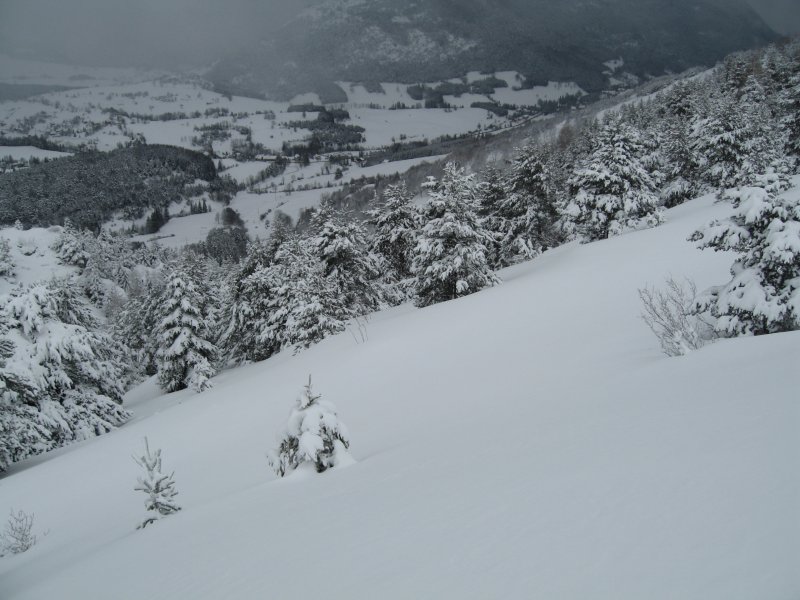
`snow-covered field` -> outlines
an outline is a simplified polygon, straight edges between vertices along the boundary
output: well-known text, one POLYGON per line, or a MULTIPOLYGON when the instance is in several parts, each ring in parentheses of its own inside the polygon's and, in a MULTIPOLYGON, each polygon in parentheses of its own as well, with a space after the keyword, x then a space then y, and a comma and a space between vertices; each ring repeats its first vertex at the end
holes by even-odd
MULTIPOLYGON (((383 163, 363 168, 353 163, 344 172, 343 178, 337 182, 333 172, 322 173, 324 165, 314 164, 304 167, 294 164, 289 165, 283 175, 267 181, 275 185, 274 191, 250 192, 238 192, 229 206, 238 212, 252 238, 267 238, 273 212, 279 210, 296 221, 302 210, 319 206, 324 194, 330 194, 343 184, 359 178, 402 174, 415 166, 444 159, 445 155, 428 157, 383 163), (286 188, 312 185, 316 189, 296 189, 292 191, 286 188)), ((156 234, 135 236, 136 241, 157 241, 163 246, 176 248, 205 240, 209 230, 219 226, 222 205, 210 202, 211 212, 172 218, 156 234)), ((250 162, 242 163, 231 162, 235 165, 224 172, 242 182, 265 167, 265 163, 250 162)), ((119 220, 109 225, 110 229, 128 229, 132 222, 119 220)), ((134 223, 143 225, 144 217, 134 223)), ((185 210, 185 204, 181 204, 180 209, 185 210)))
POLYGON ((6 146, 0 145, 0 159, 8 157, 15 161, 22 160, 29 160, 32 158, 46 159, 58 158, 71 155, 68 153, 41 149, 31 146, 6 146))
POLYGON ((372 317, 366 342, 346 332, 295 356, 289 353, 217 376, 215 389, 201 395, 183 392, 161 397, 151 382, 128 394, 135 420, 116 432, 16 465, 0 482, 0 516, 13 508, 35 513, 35 530, 48 532, 30 552, 0 560, 0 595, 4 600, 75 599, 365 598, 398 599, 486 598, 791 600, 800 596, 800 448, 796 369, 800 361, 800 332, 721 341, 682 358, 667 358, 641 319, 637 288, 662 282, 667 275, 694 277, 700 289, 727 281, 731 255, 696 250, 685 238, 696 228, 731 209, 707 196, 668 212, 667 225, 587 245, 570 244, 501 273, 506 283, 463 299, 420 310, 407 305, 372 317), (309 373, 322 397, 335 403, 351 435, 355 465, 318 476, 276 480, 264 459, 309 373), (144 436, 163 451, 165 470, 174 470, 182 511, 140 532, 133 529, 144 514, 143 495, 133 490, 139 470, 130 455, 142 449, 144 436))
MULTIPOLYGON (((135 70, 86 68, 19 60, 0 55, 0 82, 66 85, 72 89, 52 92, 17 101, 0 101, 0 130, 7 136, 39 135, 69 146, 88 145, 101 150, 110 150, 140 137, 150 143, 202 149, 196 140, 201 133, 197 128, 214 124, 227 126, 231 138, 212 142, 214 150, 220 156, 231 155, 231 141, 246 139, 241 128, 249 128, 252 140, 277 154, 285 143, 300 143, 312 134, 308 129, 290 127, 290 122, 316 119, 317 113, 288 112, 292 104, 321 104, 317 94, 301 94, 288 103, 217 94, 201 78, 135 70)), ((399 102, 410 107, 420 105, 408 93, 408 84, 382 83, 383 93, 367 91, 363 86, 339 81, 349 100, 341 106, 349 111, 351 118, 347 123, 363 127, 366 148, 377 148, 402 140, 415 141, 508 127, 512 122, 482 109, 470 108, 471 103, 492 101, 520 106, 536 106, 540 100, 554 100, 567 95, 584 93, 573 83, 555 83, 523 90, 516 89, 523 81, 517 72, 499 72, 493 75, 509 84, 486 96, 471 94, 445 97, 457 110, 432 109, 388 110, 399 102)), ((468 73, 465 79, 470 82, 486 78, 488 74, 468 73)), ((425 85, 435 87, 442 82, 432 82, 425 85)))

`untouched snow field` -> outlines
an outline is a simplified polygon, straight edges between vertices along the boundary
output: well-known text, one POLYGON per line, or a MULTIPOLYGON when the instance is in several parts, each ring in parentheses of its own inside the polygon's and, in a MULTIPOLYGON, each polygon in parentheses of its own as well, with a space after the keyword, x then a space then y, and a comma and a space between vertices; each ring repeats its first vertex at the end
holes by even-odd
POLYGON ((587 245, 570 244, 501 273, 505 284, 459 300, 420 310, 407 305, 372 317, 365 342, 346 332, 295 356, 288 352, 267 361, 221 374, 207 394, 183 392, 161 397, 150 381, 127 396, 136 419, 116 432, 15 466, 0 482, 0 516, 13 508, 35 513, 36 532, 49 531, 29 553, 0 559, 0 596, 5 600, 147 598, 199 600, 285 598, 476 599, 497 598, 743 600, 800 598, 800 418, 796 374, 800 358, 800 333, 720 341, 682 358, 667 358, 641 319, 637 288, 662 282, 667 275, 694 277, 700 289, 727 281, 731 255, 696 250, 685 238, 696 228, 731 209, 705 197, 671 211, 665 226, 587 245), (320 475, 275 480, 265 458, 309 373, 322 397, 335 403, 350 432, 355 465, 320 475), (134 528, 144 514, 144 495, 133 490, 139 470, 130 456, 142 449, 144 436, 163 451, 165 470, 174 470, 182 511, 140 532, 134 528))

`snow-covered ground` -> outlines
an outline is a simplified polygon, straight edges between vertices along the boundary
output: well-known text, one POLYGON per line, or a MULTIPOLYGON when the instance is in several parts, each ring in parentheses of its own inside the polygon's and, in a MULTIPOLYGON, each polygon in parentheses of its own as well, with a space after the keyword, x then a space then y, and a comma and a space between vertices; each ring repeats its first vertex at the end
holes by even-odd
POLYGON ((665 226, 587 245, 570 244, 503 272, 504 284, 468 297, 421 310, 406 305, 372 317, 366 342, 346 331, 294 357, 289 351, 265 362, 220 374, 214 389, 199 396, 185 391, 161 397, 151 381, 127 396, 137 418, 117 432, 17 465, 0 482, 0 516, 13 508, 35 513, 35 529, 48 532, 30 552, 0 560, 0 595, 4 600, 75 599, 363 598, 468 599, 500 598, 742 600, 800 597, 800 446, 796 372, 800 359, 800 332, 721 341, 681 358, 667 358, 641 319, 637 289, 671 275, 693 277, 701 288, 728 280, 731 255, 697 250, 685 239, 693 230, 731 209, 706 197, 672 210, 665 226), (351 434, 354 466, 317 476, 276 480, 264 459, 309 373, 322 397, 335 403, 351 434), (133 529, 144 514, 142 493, 132 491, 139 471, 130 456, 142 448, 144 435, 163 452, 165 470, 174 470, 182 511, 140 532, 133 529))
MULTIPOLYGON (((202 133, 196 128, 211 125, 225 125, 231 138, 213 141, 214 151, 221 156, 231 155, 231 140, 245 140, 243 128, 249 128, 253 142, 261 144, 275 154, 281 150, 284 143, 296 144, 308 138, 312 131, 290 126, 291 121, 314 120, 318 113, 289 112, 290 105, 321 104, 317 94, 303 94, 286 103, 218 94, 201 78, 125 69, 104 69, 76 67, 19 60, 0 55, 0 82, 69 85, 70 89, 52 92, 17 101, 0 101, 0 131, 7 136, 39 135, 69 146, 88 145, 101 150, 110 150, 140 137, 152 144, 167 144, 196 149, 203 148, 196 140, 202 133)), ((339 81, 349 100, 338 107, 346 108, 352 117, 347 123, 363 127, 366 148, 377 148, 399 141, 431 140, 446 135, 459 135, 511 126, 512 122, 482 109, 469 108, 472 103, 493 101, 520 106, 536 106, 540 100, 554 100, 567 95, 584 93, 573 83, 550 83, 530 89, 515 89, 524 81, 517 72, 498 72, 494 76, 508 83, 487 96, 472 94, 444 98, 459 110, 428 109, 388 110, 399 102, 409 107, 422 105, 408 94, 408 84, 381 83, 382 92, 369 92, 361 85, 339 81)), ((487 78, 489 74, 469 73, 466 78, 469 82, 487 78)), ((432 82, 425 85, 435 87, 443 82, 432 82)))
POLYGON ((15 275, 11 277, 0 277, 0 295, 7 293, 20 284, 27 285, 40 281, 45 281, 52 278, 63 277, 74 272, 75 268, 59 265, 51 246, 57 239, 61 231, 61 227, 41 228, 34 228, 26 230, 8 227, 0 229, 0 237, 9 242, 11 260, 15 265, 15 275))
MULTIPOLYGON (((305 167, 292 163, 281 176, 268 180, 268 184, 275 184, 274 190, 262 184, 260 192, 239 192, 230 203, 230 207, 238 212, 245 224, 251 237, 264 238, 268 235, 272 214, 278 209, 296 221, 303 210, 319 206, 324 194, 329 194, 345 183, 365 177, 370 177, 402 174, 415 166, 444 159, 445 155, 382 163, 367 167, 360 167, 356 163, 345 169, 341 180, 335 180, 335 170, 325 163, 316 163, 305 167), (305 185, 315 189, 296 189, 305 185)), ((156 234, 135 236, 136 241, 157 241, 163 246, 176 248, 205 240, 209 230, 219 226, 222 205, 210 201, 211 212, 172 218, 156 234)), ((265 168, 268 163, 258 162, 239 163, 227 161, 235 165, 224 172, 241 182, 265 168)), ((127 230, 133 222, 117 220, 106 227, 127 230)), ((171 214, 175 213, 177 209, 186 210, 186 204, 177 205, 173 204, 171 214)), ((142 217, 134 224, 142 225, 146 217, 142 217)))
POLYGON ((31 146, 6 146, 0 145, 0 159, 8 157, 15 161, 22 160, 28 161, 32 158, 46 159, 58 158, 71 155, 68 153, 41 149, 31 146))

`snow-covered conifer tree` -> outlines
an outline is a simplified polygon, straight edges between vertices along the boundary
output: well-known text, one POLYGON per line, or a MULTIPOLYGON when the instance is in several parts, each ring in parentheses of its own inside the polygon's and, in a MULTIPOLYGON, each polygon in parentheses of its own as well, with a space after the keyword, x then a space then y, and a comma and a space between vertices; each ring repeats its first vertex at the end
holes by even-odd
POLYGON ((217 347, 210 341, 214 327, 210 320, 203 292, 190 267, 189 262, 185 259, 175 264, 166 278, 162 308, 162 317, 156 328, 158 343, 157 357, 159 383, 166 392, 176 391, 190 387, 200 393, 211 386, 210 378, 216 373, 212 365, 217 353, 217 347))
POLYGON ((91 247, 94 243, 94 239, 91 233, 87 231, 80 231, 75 228, 68 218, 64 224, 63 230, 55 242, 52 247, 60 261, 66 265, 76 266, 82 269, 85 267, 91 255, 91 247))
POLYGON ((645 225, 653 226, 661 222, 654 182, 641 160, 645 149, 641 136, 637 130, 616 116, 606 121, 598 132, 594 151, 576 170, 569 182, 573 197, 565 210, 565 216, 586 241, 601 240, 621 233, 627 228, 633 228, 645 225))
POLYGON ((698 301, 698 311, 708 311, 716 320, 715 327, 718 332, 729 335, 758 335, 800 329, 800 202, 795 191, 777 195, 759 187, 745 187, 728 193, 733 196, 734 214, 723 222, 716 221, 691 236, 703 248, 737 252, 739 256, 731 268, 732 280, 723 286, 713 289, 698 301))
POLYGON ((17 289, 2 299, 0 310, 4 324, 3 347, 0 370, 2 405, 0 409, 0 426, 18 446, 10 452, 4 449, 5 460, 16 460, 76 441, 103 434, 124 423, 130 416, 122 407, 122 372, 119 352, 110 337, 102 333, 87 307, 83 305, 73 283, 63 280, 17 289))
POLYGON ((668 115, 663 122, 661 134, 662 144, 662 156, 664 163, 665 184, 661 187, 661 197, 667 207, 672 207, 682 203, 696 196, 700 190, 699 179, 699 159, 692 145, 691 130, 691 122, 686 118, 676 115, 668 115))
POLYGON ((276 252, 287 239, 277 240, 271 237, 268 243, 254 242, 249 245, 247 255, 237 270, 233 272, 226 285, 226 297, 223 310, 223 327, 219 341, 219 345, 224 352, 227 361, 234 364, 264 360, 281 348, 264 342, 264 337, 273 307, 273 293, 270 278, 263 276, 273 263, 276 252))
POLYGON ((310 376, 308 383, 297 400, 297 405, 291 412, 288 422, 277 449, 268 454, 269 463, 278 476, 282 477, 290 473, 305 463, 312 465, 318 474, 338 465, 344 460, 350 460, 348 449, 350 445, 348 432, 339 420, 334 406, 313 392, 310 376))
POLYGON ((133 280, 126 302, 114 317, 112 324, 112 334, 129 353, 129 362, 135 373, 148 376, 153 375, 157 372, 156 357, 158 350, 158 339, 154 332, 162 316, 164 283, 156 274, 140 280, 133 280))
POLYGON ((775 156, 770 150, 770 142, 774 140, 764 113, 763 94, 754 81, 752 95, 744 95, 740 98, 730 94, 711 97, 710 115, 695 122, 692 133, 692 147, 698 156, 702 173, 707 183, 721 190, 752 184, 754 175, 764 172, 766 166, 775 156))
POLYGON ((416 233, 418 225, 418 214, 411 202, 412 197, 403 181, 399 184, 387 186, 383 194, 383 205, 370 212, 371 220, 375 227, 372 246, 373 250, 385 258, 399 279, 405 279, 411 276, 411 254, 416 243, 416 233))
POLYGON ((17 346, 9 335, 8 327, 0 323, 0 472, 5 471, 9 465, 28 456, 42 453, 53 447, 52 435, 48 426, 50 422, 39 410, 39 389, 33 379, 33 372, 24 365, 7 362, 15 356, 17 346))
POLYGON ((260 328, 260 342, 276 350, 290 347, 306 348, 330 335, 343 331, 347 320, 357 315, 348 307, 335 282, 325 276, 324 265, 316 257, 317 246, 314 240, 293 237, 281 246, 276 255, 274 263, 268 268, 258 271, 252 275, 250 285, 271 290, 269 304, 266 308, 264 326, 260 328))
POLYGON ((468 175, 454 163, 449 163, 440 182, 430 181, 428 185, 430 199, 423 213, 424 224, 415 247, 412 264, 416 279, 415 284, 416 305, 425 306, 467 295, 500 282, 488 265, 486 244, 490 241, 490 235, 481 225, 476 212, 477 202, 474 176, 468 175))
POLYGON ((501 265, 506 266, 532 257, 544 250, 558 244, 560 240, 556 227, 558 216, 554 195, 550 182, 550 175, 542 149, 529 146, 518 151, 515 156, 507 183, 507 194, 499 203, 497 214, 505 223, 505 232, 501 241, 501 265))
POLYGON ((11 252, 11 248, 8 240, 4 238, 0 238, 0 277, 9 279, 14 277, 15 273, 15 266, 11 252))
POLYGON ((311 225, 316 231, 310 240, 317 258, 322 262, 324 275, 329 279, 345 302, 346 306, 357 315, 363 315, 378 309, 382 300, 382 292, 378 280, 381 273, 378 260, 369 250, 366 232, 361 224, 353 219, 345 219, 324 206, 311 225))
POLYGON ((173 477, 175 473, 165 474, 162 469, 161 448, 151 452, 147 438, 145 438, 145 452, 139 457, 134 457, 134 461, 145 470, 145 475, 138 477, 138 483, 134 489, 146 493, 145 507, 148 512, 147 516, 136 528, 142 529, 164 517, 173 514, 182 509, 177 504, 175 498, 178 494, 173 477))
POLYGON ((508 235, 509 223, 500 213, 500 203, 506 198, 508 185, 506 175, 495 163, 486 166, 480 174, 480 180, 476 186, 477 203, 476 212, 479 218, 481 225, 490 236, 486 241, 487 253, 487 261, 493 269, 503 266, 501 259, 501 248, 503 239, 508 235))
POLYGON ((787 150, 800 160, 800 47, 796 47, 796 54, 790 62, 791 68, 787 87, 783 101, 787 114, 786 118, 787 132, 787 150))

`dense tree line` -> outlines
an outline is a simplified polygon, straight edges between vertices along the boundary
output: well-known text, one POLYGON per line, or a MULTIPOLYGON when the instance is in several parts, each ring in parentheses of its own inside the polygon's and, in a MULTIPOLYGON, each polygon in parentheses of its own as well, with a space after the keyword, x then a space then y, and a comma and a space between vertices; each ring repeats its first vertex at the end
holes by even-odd
POLYGON ((219 180, 212 159, 197 152, 170 146, 137 144, 109 152, 87 152, 34 166, 20 171, 0 175, 0 224, 11 224, 18 220, 27 226, 44 226, 62 224, 67 217, 77 226, 96 230, 115 213, 120 212, 128 219, 140 218, 148 208, 163 208, 183 197, 185 188, 199 179, 212 183, 219 180))

